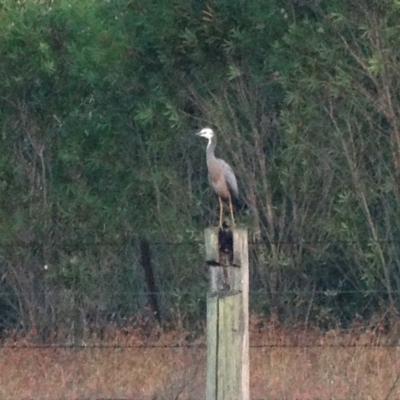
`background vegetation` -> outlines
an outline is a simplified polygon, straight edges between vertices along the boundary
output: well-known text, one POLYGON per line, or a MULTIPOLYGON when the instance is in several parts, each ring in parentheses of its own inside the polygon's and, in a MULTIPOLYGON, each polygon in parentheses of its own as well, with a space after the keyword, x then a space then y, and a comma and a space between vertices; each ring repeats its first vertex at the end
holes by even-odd
POLYGON ((399 190, 400 168, 400 53, 399 2, 394 0, 370 1, 246 1, 76 0, 4 0, 0 6, 0 327, 37 330, 46 335, 55 330, 85 327, 92 320, 120 323, 147 312, 147 287, 140 262, 139 238, 150 240, 163 321, 194 327, 201 323, 208 284, 202 249, 202 229, 214 222, 216 200, 208 188, 204 157, 205 143, 192 135, 197 128, 210 125, 218 132, 220 154, 233 165, 250 211, 241 218, 250 230, 253 311, 275 316, 289 324, 310 323, 328 327, 386 310, 396 314, 400 304, 399 190))

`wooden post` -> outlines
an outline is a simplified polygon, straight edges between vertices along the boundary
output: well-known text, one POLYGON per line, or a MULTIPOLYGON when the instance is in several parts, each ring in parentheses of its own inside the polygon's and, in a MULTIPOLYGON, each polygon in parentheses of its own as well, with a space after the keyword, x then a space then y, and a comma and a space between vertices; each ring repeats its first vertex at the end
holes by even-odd
POLYGON ((233 229, 233 231, 220 231, 216 228, 205 229, 206 260, 210 267, 211 288, 207 298, 207 377, 206 400, 250 400, 249 385, 249 345, 248 322, 248 292, 249 286, 247 229, 233 229))

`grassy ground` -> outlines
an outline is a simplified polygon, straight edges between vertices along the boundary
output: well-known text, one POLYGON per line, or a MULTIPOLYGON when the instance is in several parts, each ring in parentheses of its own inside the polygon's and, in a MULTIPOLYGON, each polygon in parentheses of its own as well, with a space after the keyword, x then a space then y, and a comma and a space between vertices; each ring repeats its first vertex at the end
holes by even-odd
MULTIPOLYGON (((33 333, 27 338, 10 337, 3 342, 3 346, 17 346, 12 348, 4 347, 0 349, 0 399, 144 399, 148 400, 175 399, 204 399, 205 387, 206 358, 204 338, 188 341, 186 332, 175 332, 163 333, 156 329, 150 335, 137 328, 113 332, 101 340, 93 338, 87 342, 87 346, 78 349, 54 347, 50 348, 40 348, 33 333), (136 346, 159 346, 156 348, 136 346)), ((400 348, 391 345, 397 343, 397 331, 385 332, 378 327, 355 327, 347 332, 335 330, 324 334, 312 329, 288 330, 274 323, 252 317, 251 326, 251 399, 296 399, 300 400, 317 399, 400 399, 400 348)), ((48 344, 55 344, 58 339, 54 337, 48 344)))

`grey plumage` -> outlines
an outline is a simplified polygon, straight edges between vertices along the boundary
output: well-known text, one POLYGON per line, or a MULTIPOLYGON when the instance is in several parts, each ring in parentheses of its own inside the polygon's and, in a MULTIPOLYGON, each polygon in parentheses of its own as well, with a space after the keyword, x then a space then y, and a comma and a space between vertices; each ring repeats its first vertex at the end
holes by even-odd
POLYGON ((219 198, 220 208, 220 212, 219 227, 222 227, 222 221, 223 205, 222 200, 227 201, 229 204, 233 225, 235 225, 232 203, 238 199, 239 192, 236 177, 231 167, 223 160, 216 157, 214 152, 217 142, 215 134, 211 128, 205 128, 196 134, 209 140, 206 151, 207 166, 208 170, 210 184, 213 189, 219 198))

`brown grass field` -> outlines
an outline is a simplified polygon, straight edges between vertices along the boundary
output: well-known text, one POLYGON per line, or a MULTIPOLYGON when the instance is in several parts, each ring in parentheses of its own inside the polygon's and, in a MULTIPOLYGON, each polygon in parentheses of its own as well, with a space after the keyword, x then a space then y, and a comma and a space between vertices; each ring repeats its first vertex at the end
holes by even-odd
MULTIPOLYGON (((172 331, 165 333, 155 327, 152 331, 137 326, 110 332, 100 340, 93 337, 78 348, 59 347, 60 339, 55 337, 48 341, 47 347, 41 347, 34 332, 22 339, 10 333, 3 339, 0 351, 0 399, 69 399, 196 400, 205 398, 206 349, 204 336, 194 341, 187 332, 172 331)), ((374 326, 356 326, 346 331, 333 330, 325 333, 309 328, 287 329, 274 322, 252 317, 250 325, 251 399, 295 399, 299 400, 324 399, 369 400, 400 399, 400 349, 397 345, 398 328, 394 327, 389 330, 378 324, 374 326)))

